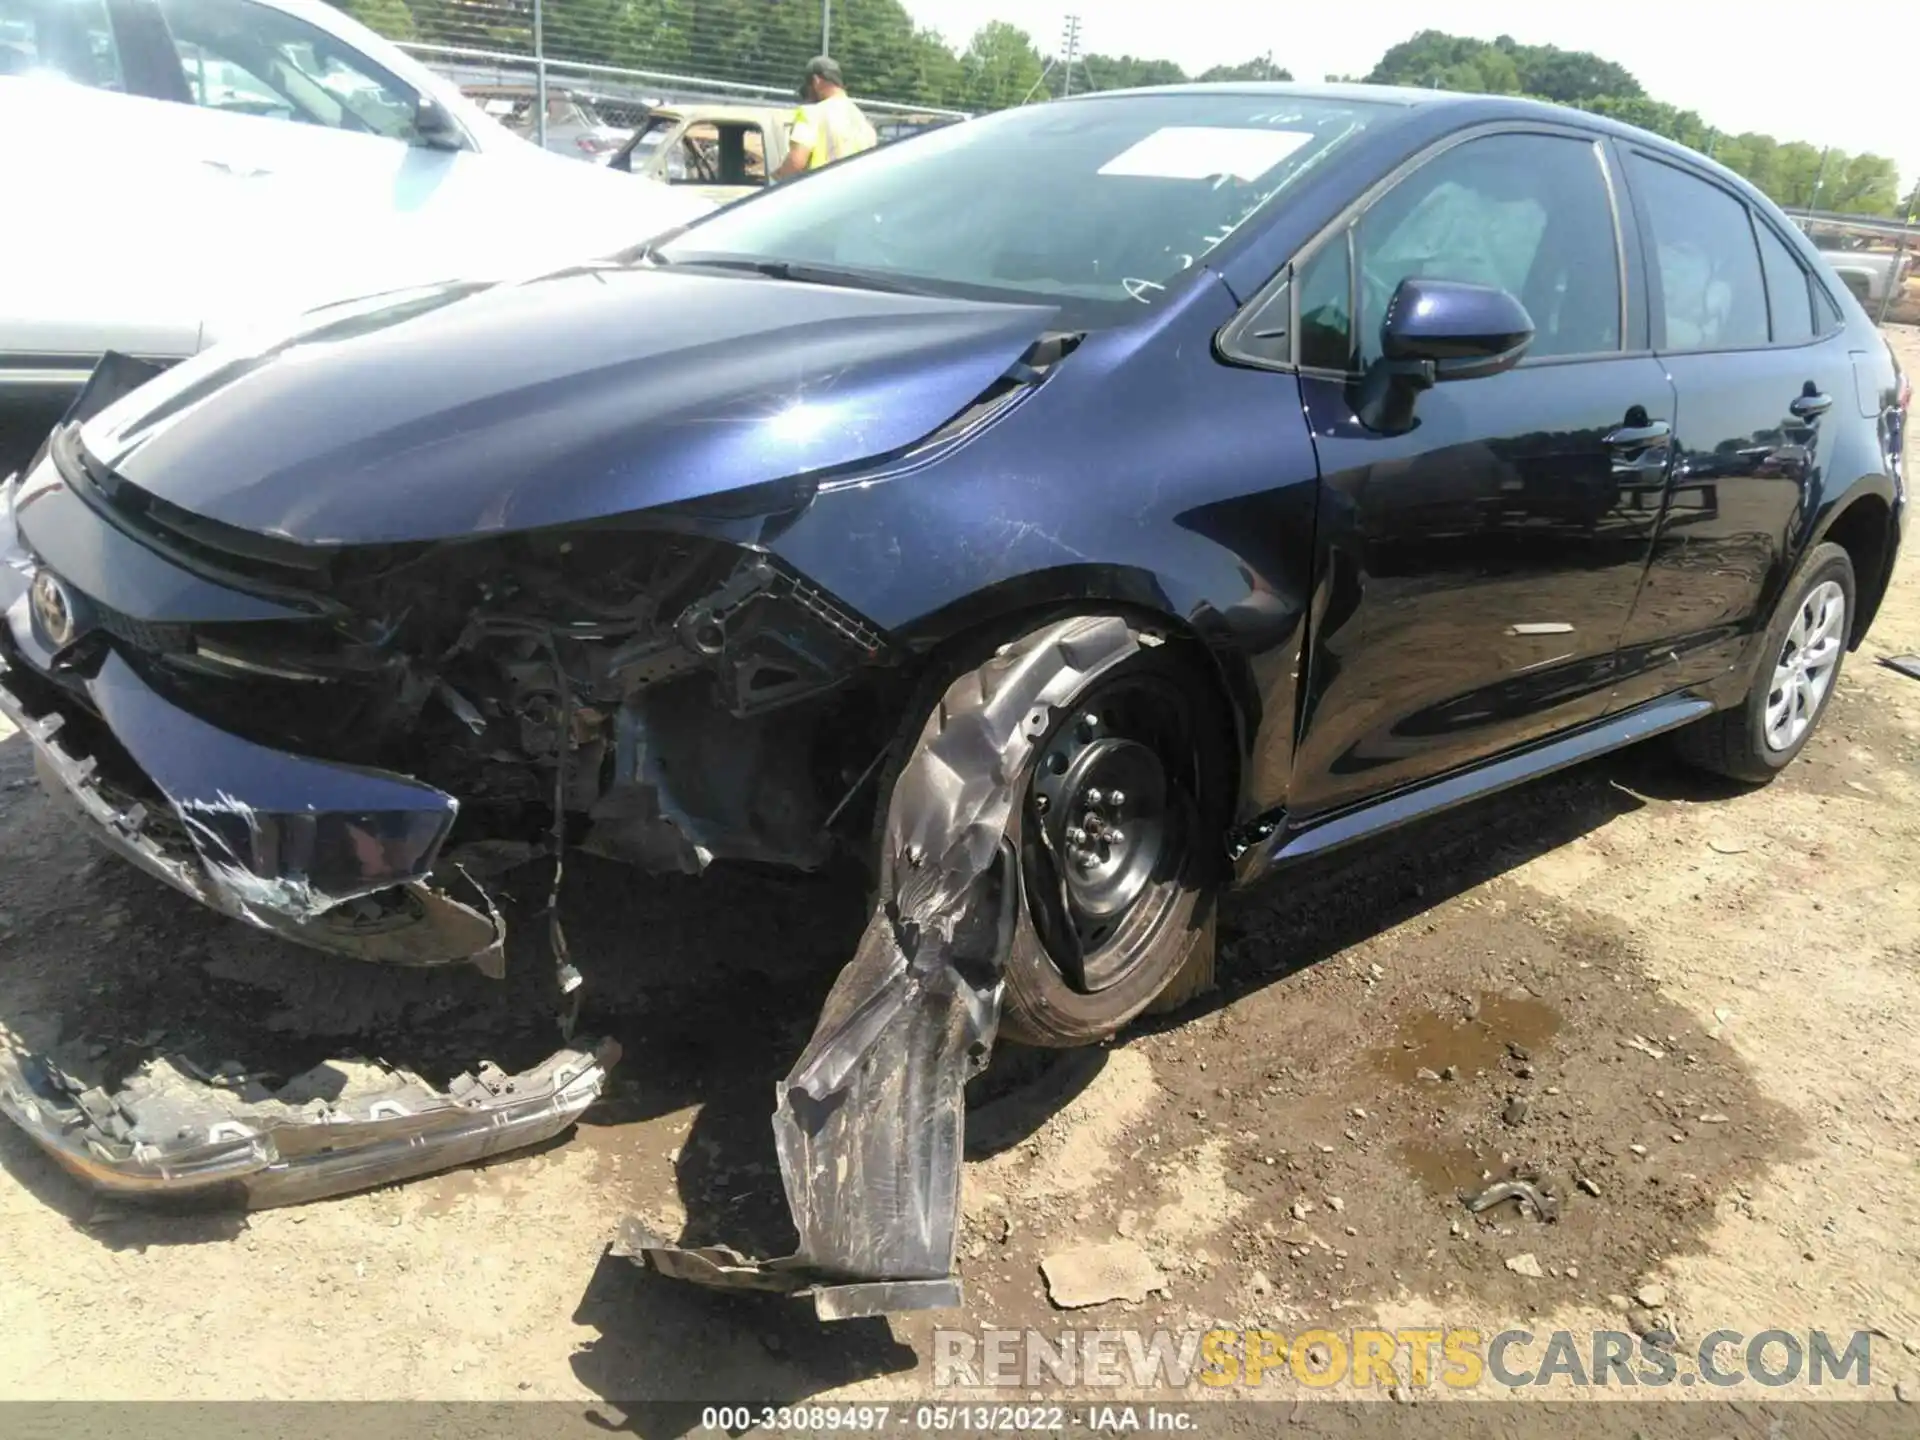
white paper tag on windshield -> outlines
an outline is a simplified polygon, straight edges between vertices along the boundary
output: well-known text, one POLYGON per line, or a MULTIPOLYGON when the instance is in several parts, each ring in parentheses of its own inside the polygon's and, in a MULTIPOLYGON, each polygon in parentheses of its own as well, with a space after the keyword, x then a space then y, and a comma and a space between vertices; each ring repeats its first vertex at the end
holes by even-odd
POLYGON ((1311 140, 1311 133, 1266 129, 1192 126, 1162 128, 1148 135, 1100 167, 1099 174, 1198 180, 1227 175, 1252 183, 1311 140))

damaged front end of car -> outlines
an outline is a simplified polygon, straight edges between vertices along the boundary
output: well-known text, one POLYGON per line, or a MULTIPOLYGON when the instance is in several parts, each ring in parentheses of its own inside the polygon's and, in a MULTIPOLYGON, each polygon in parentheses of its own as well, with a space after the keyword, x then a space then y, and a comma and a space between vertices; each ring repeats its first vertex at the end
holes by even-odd
MULTIPOLYGON (((542 858, 554 867, 549 921, 564 1035, 570 1041, 579 985, 556 911, 564 854, 575 847, 662 872, 697 873, 716 860, 751 860, 810 870, 827 860, 856 791, 873 782, 882 748, 873 693, 849 682, 862 672, 888 676, 884 638, 762 554, 711 537, 597 526, 449 545, 359 548, 327 556, 228 533, 103 484, 69 427, 56 435, 48 461, 12 493, 5 538, 14 586, 0 673, 0 708, 33 746, 43 787, 121 857, 213 909, 288 939, 358 960, 419 967, 466 962, 497 978, 505 973, 505 922, 486 886, 496 874, 542 858), (111 508, 115 526, 179 561, 207 616, 206 586, 269 600, 279 613, 255 618, 132 620, 72 581, 49 560, 88 517, 60 512, 75 505, 111 508)), ((261 1092, 237 1112, 217 1086, 192 1104, 193 1085, 176 1073, 162 1102, 140 1080, 111 1093, 76 1082, 48 1060, 22 1055, 0 1060, 0 1109, 89 1184, 133 1196, 176 1191, 278 1205, 407 1177, 540 1141, 567 1127, 597 1095, 617 1046, 572 1044, 521 1077, 483 1070, 441 1093, 403 1074, 354 1105, 308 1105, 261 1092)))
MULTIPOLYGON (((788 1259, 760 1263, 723 1249, 683 1250, 636 1227, 620 1248, 661 1272, 708 1283, 808 1294, 823 1318, 953 1304, 964 1086, 992 1050, 1020 886, 1006 833, 1023 765, 1067 694, 1134 648, 1124 621, 1083 617, 1042 628, 953 684, 917 735, 901 723, 919 661, 755 540, 807 492, 762 484, 749 495, 522 530, 322 545, 228 524, 139 487, 89 448, 78 412, 8 492, 0 526, 10 584, 0 648, 0 708, 29 739, 45 787, 127 860, 217 911, 323 951, 381 963, 505 970, 504 922, 489 880, 529 861, 550 864, 549 939, 570 1043, 579 984, 557 913, 566 853, 577 848, 656 872, 697 873, 718 860, 816 869, 843 848, 871 860, 888 758, 898 761, 879 841, 876 900, 868 926, 776 1103, 776 1148, 801 1247, 788 1259)), ((306 1076, 281 1091, 232 1092, 172 1063, 106 1093, 37 1056, 0 1062, 0 1109, 77 1177, 111 1193, 236 1197, 250 1205, 295 1203, 467 1162, 558 1134, 596 1097, 618 1047, 579 1040, 518 1077, 483 1067, 441 1092, 403 1071, 317 1097, 306 1076)), ((1039 381, 1056 343, 989 388, 996 402, 1039 381)), ((112 400, 107 366, 93 408, 112 400)))

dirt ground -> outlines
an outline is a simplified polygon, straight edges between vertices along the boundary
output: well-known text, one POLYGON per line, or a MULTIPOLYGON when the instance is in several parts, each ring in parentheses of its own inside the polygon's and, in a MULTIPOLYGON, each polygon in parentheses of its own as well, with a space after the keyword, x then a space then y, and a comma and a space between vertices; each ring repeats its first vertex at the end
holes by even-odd
MULTIPOLYGON (((608 1096, 571 1135, 535 1153, 359 1196, 252 1216, 147 1213, 96 1203, 9 1126, 0 1142, 0 1397, 709 1399, 926 1396, 934 1325, 1445 1325, 1623 1328, 1633 1293, 1653 1281, 1683 1342, 1713 1329, 1876 1330, 1872 1394, 1920 1383, 1920 990, 1920 686, 1875 661, 1920 649, 1920 570, 1908 553, 1867 646, 1847 660, 1836 701, 1804 758, 1764 791, 1707 783, 1646 746, 1498 798, 1231 899, 1222 915, 1222 989, 1194 1010, 1054 1062, 1006 1051, 972 1119, 962 1257, 968 1312, 821 1326, 791 1302, 714 1295, 643 1274, 604 1253, 619 1219, 634 1211, 666 1233, 779 1247, 785 1219, 766 1121, 773 1095, 862 919, 858 895, 833 882, 737 876, 637 885, 626 871, 582 865, 568 886, 575 953, 593 959, 583 1031, 616 1035, 626 1052, 608 1096), (1064 1314, 1049 1303, 1039 1262, 1072 1244, 1126 1237, 1167 1277, 1150 1299, 1064 1314), (1558 1224, 1503 1207, 1470 1216, 1455 1192, 1534 1170, 1562 1196, 1558 1224)), ((37 1046, 68 1042, 83 1011, 96 1055, 157 1043, 286 1075, 330 1054, 371 1054, 442 1079, 483 1057, 524 1064, 554 1042, 517 989, 470 974, 382 974, 295 950, 213 917, 91 848, 33 788, 26 743, 0 739, 0 1027, 37 1046)), ((1920 371, 1920 330, 1898 338, 1909 371, 1920 371)))

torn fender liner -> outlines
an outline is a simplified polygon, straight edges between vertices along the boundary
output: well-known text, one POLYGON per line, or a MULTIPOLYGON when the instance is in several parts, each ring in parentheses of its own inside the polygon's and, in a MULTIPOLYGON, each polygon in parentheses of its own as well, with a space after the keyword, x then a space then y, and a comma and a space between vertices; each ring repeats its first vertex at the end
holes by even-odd
POLYGON ((854 956, 840 972, 807 1047, 778 1091, 774 1128, 786 1195, 801 1242, 792 1257, 757 1262, 723 1246, 682 1250, 630 1220, 614 1249, 668 1275, 713 1286, 808 1293, 823 1319, 960 1304, 960 1283, 952 1275, 958 1220, 966 1081, 985 1066, 997 1031, 1004 965, 1018 918, 1017 862, 1006 833, 1033 748, 1051 727, 1053 711, 1138 648, 1133 632, 1118 617, 1076 617, 1028 634, 952 684, 928 718, 894 786, 884 837, 880 894, 854 956))
POLYGON ((248 1076, 202 1076, 177 1057, 149 1061, 114 1093, 82 1085, 45 1059, 0 1050, 0 1111, 27 1132, 52 1158, 94 1190, 130 1198, 187 1195, 257 1209, 301 1203, 417 1177, 533 1145, 564 1131, 598 1097, 619 1047, 605 1040, 595 1049, 563 1049, 532 1069, 511 1076, 486 1063, 440 1091, 410 1072, 354 1061, 327 1061, 273 1091, 248 1076))

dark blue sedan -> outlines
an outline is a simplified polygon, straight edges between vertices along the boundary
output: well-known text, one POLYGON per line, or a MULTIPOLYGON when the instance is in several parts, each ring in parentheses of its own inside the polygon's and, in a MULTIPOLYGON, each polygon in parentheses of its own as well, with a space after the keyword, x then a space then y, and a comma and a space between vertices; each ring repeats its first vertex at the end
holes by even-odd
POLYGON ((1900 539, 1905 381, 1864 313, 1778 208, 1695 153, 1600 118, 1527 102, 1378 89, 1235 85, 1087 96, 945 127, 785 185, 630 254, 529 282, 457 284, 335 308, 267 344, 213 351, 115 399, 137 367, 112 365, 9 496, 13 558, 1 706, 35 737, 46 774, 130 860, 223 911, 326 950, 409 963, 500 960, 489 867, 558 862, 572 846, 669 872, 740 860, 811 869, 851 852, 874 877, 874 919, 782 1093, 776 1126, 801 1252, 773 1269, 640 1237, 634 1249, 694 1279, 820 1289, 823 1314, 949 1298, 961 1087, 1001 1032, 1046 1045, 1087 1044, 1208 982, 1216 887, 1662 731, 1709 769, 1764 782, 1800 751, 1879 606, 1900 539))

